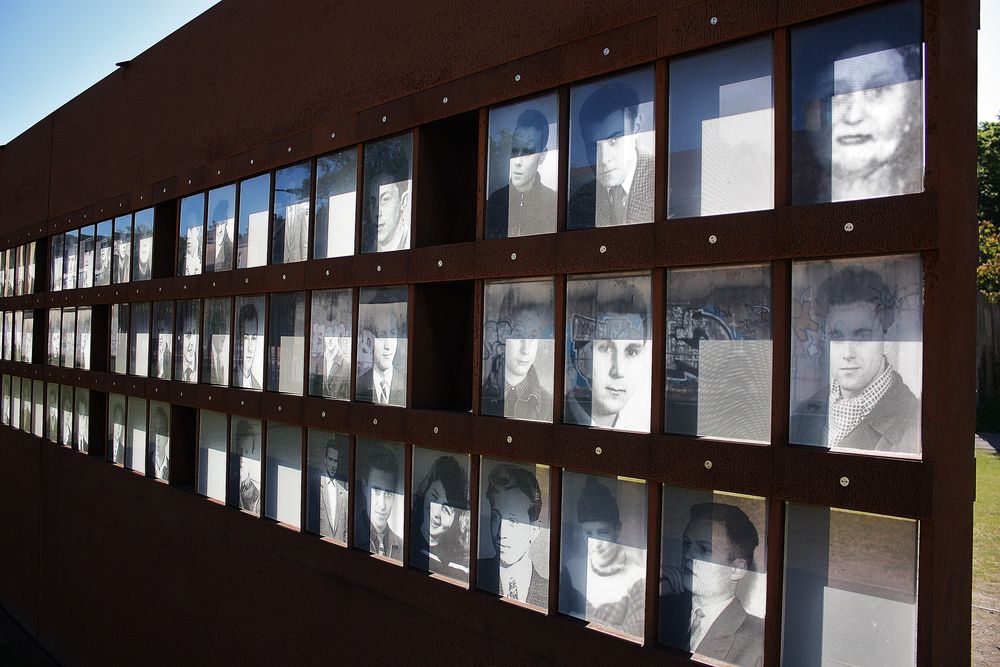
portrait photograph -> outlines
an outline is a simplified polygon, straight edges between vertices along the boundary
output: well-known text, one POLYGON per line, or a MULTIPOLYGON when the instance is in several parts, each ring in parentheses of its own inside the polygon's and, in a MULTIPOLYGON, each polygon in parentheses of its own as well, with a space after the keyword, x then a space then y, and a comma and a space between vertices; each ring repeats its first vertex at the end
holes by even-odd
POLYGON ((143 281, 152 279, 153 261, 154 215, 154 210, 150 208, 134 214, 132 277, 132 281, 143 281))
POLYGON ((270 308, 268 347, 267 390, 302 396, 303 392, 303 379, 305 359, 305 323, 306 299, 305 292, 269 294, 270 308))
POLYGON ((261 441, 262 425, 260 420, 234 416, 232 422, 232 430, 229 461, 230 465, 228 492, 228 504, 259 517, 261 508, 261 441))
POLYGON ((548 466, 512 463, 483 457, 481 467, 477 577, 479 589, 529 606, 545 613, 548 607, 550 532, 550 470, 548 466))
MULTIPOLYGON (((16 270, 14 284, 14 295, 19 296, 25 293, 24 289, 25 273, 25 255, 26 245, 18 245, 14 253, 16 270)), ((5 292, 9 292, 9 280, 5 280, 5 292)))
POLYGON ((75 367, 80 369, 89 370, 91 367, 91 355, 92 311, 91 307, 79 307, 76 312, 76 337, 75 344, 76 352, 75 367))
POLYGON ((162 481, 169 481, 170 448, 170 404, 164 402, 150 401, 149 406, 149 430, 147 448, 147 468, 152 474, 155 479, 162 481))
POLYGON ((23 314, 22 329, 21 360, 25 363, 33 363, 34 311, 28 310, 23 314))
POLYGON ((171 330, 174 342, 173 347, 166 350, 168 363, 172 363, 174 369, 173 373, 175 378, 185 382, 196 383, 198 379, 199 358, 200 352, 201 308, 201 300, 193 299, 192 300, 178 301, 176 305, 176 331, 171 330), (174 349, 174 356, 170 356, 170 349, 174 349))
POLYGON ((858 453, 918 457, 920 453, 920 398, 922 382, 922 263, 919 254, 792 263, 790 442, 858 453))
POLYGON ((90 390, 78 387, 75 391, 75 450, 85 453, 89 453, 90 423, 90 390))
POLYGON ((554 358, 554 289, 552 279, 536 281, 506 282, 486 281, 484 291, 482 414, 542 422, 552 422, 554 358))
POLYGON ((572 277, 567 280, 567 298, 565 371, 566 375, 564 423, 626 431, 649 432, 651 402, 650 275, 641 275, 591 276, 572 277))
POLYGON ((126 404, 124 396, 117 394, 108 394, 108 427, 107 438, 108 442, 107 459, 113 465, 124 466, 125 460, 127 427, 126 422, 126 404))
POLYGON ((301 505, 303 441, 303 429, 299 426, 268 422, 266 426, 267 430, 266 468, 268 483, 265 488, 264 516, 296 529, 301 528, 301 505))
POLYGON ((263 266, 267 263, 268 227, 270 214, 269 201, 271 185, 271 174, 267 173, 240 182, 239 221, 236 256, 237 260, 236 268, 245 268, 263 266))
POLYGON ((405 447, 400 443, 368 439, 358 437, 356 447, 356 472, 357 486, 360 493, 355 499, 354 534, 354 546, 375 555, 401 564, 404 545, 403 537, 405 447))
POLYGON ((577 618, 613 630, 633 639, 641 640, 644 632, 646 575, 647 489, 642 481, 567 472, 563 474, 561 542, 561 569, 559 611, 577 618))
POLYGON ((130 319, 129 304, 113 304, 109 307, 111 312, 110 333, 110 356, 109 361, 110 371, 124 375, 127 371, 129 329, 130 319))
POLYGON ((32 422, 31 433, 37 437, 41 438, 45 436, 45 421, 46 417, 45 406, 45 382, 42 380, 34 380, 32 394, 32 422))
MULTIPOLYGON (((60 438, 59 443, 64 447, 72 449, 75 445, 74 430, 75 423, 74 414, 74 387, 63 384, 60 388, 60 438)), ((20 378, 14 377, 12 384, 12 395, 16 398, 12 411, 13 427, 19 427, 20 415, 20 378)))
POLYGON ((402 407, 406 407, 407 311, 407 287, 402 287, 361 288, 359 298, 356 400, 365 402, 402 407))
POLYGON ((142 475, 146 475, 147 451, 147 400, 134 397, 127 397, 127 443, 125 467, 142 475))
POLYGON ((25 262, 25 279, 24 294, 31 294, 35 293, 36 267, 38 261, 37 252, 37 247, 36 242, 32 242, 26 245, 25 262))
POLYGON ((113 229, 113 244, 112 279, 115 284, 129 282, 131 275, 132 241, 132 215, 127 215, 114 218, 113 229))
POLYGON ((766 583, 766 502, 763 498, 666 486, 663 491, 662 545, 661 549, 659 638, 662 643, 693 654, 694 658, 713 664, 752 667, 762 664, 763 656, 766 583))
MULTIPOLYGON (((80 230, 77 229, 64 232, 63 268, 62 285, 63 289, 75 289, 78 275, 79 243, 80 230)), ((8 264, 10 268, 9 277, 13 278, 13 266, 8 258, 8 264)))
POLYGON ((318 259, 353 255, 355 250, 355 224, 357 200, 357 151, 352 147, 317 158, 313 259, 318 259))
POLYGON ((308 531, 347 546, 349 507, 348 501, 350 462, 350 439, 347 435, 313 429, 308 429, 308 447, 306 517, 306 527, 308 531))
POLYGON ((10 425, 11 421, 11 375, 4 374, 0 383, 2 394, 2 423, 5 425, 10 425))
POLYGON ((228 414, 205 410, 199 410, 199 427, 198 432, 199 442, 197 480, 198 493, 221 503, 226 503, 226 489, 228 438, 228 414))
POLYGON ((352 328, 353 308, 352 289, 312 291, 310 330, 309 395, 349 401, 352 361, 352 328))
POLYGON ((264 356, 263 344, 264 340, 264 295, 244 296, 235 298, 235 325, 233 359, 233 376, 232 383, 234 387, 261 391, 263 386, 264 356))
POLYGON ((309 258, 308 241, 311 190, 312 188, 311 163, 308 161, 277 170, 275 177, 271 243, 271 264, 290 263, 304 261, 309 258))
POLYGON ((766 264, 731 267, 668 270, 666 284, 666 378, 665 429, 668 433, 767 443, 770 438, 772 344, 770 267, 766 264))
POLYGON ((31 433, 33 414, 32 389, 33 381, 27 378, 23 378, 21 384, 21 420, 20 424, 22 432, 31 433))
MULTIPOLYGON (((10 424, 12 428, 19 429, 22 417, 21 398, 21 378, 16 376, 11 378, 11 395, 10 424)), ((69 432, 62 444, 67 447, 72 447, 72 394, 69 400, 69 413, 68 417, 69 423, 69 432)))
POLYGON ((12 360, 18 362, 22 361, 22 348, 24 340, 23 332, 24 310, 16 310, 13 317, 12 342, 13 347, 12 354, 12 360))
POLYGON ((208 191, 208 217, 205 238, 205 272, 216 272, 232 270, 234 262, 235 211, 236 185, 232 184, 208 191))
POLYGON ((76 340, 76 308, 63 308, 61 320, 61 366, 68 368, 72 368, 75 362, 76 340))
POLYGON ((3 313, 4 330, 3 333, 3 356, 4 360, 13 360, 13 344, 14 336, 13 332, 14 326, 14 315, 13 311, 7 311, 3 313))
POLYGON ((913 0, 886 5, 792 30, 792 204, 874 198, 922 191, 924 165, 922 12, 920 3, 913 0))
POLYGON ((151 338, 152 354, 150 377, 162 379, 171 379, 174 362, 172 344, 173 338, 174 308, 172 300, 163 302, 154 302, 152 308, 152 334, 151 338))
POLYGON ((111 284, 113 269, 113 256, 112 219, 97 223, 96 230, 94 261, 94 286, 105 286, 111 284))
MULTIPOLYGON (((48 383, 46 387, 45 428, 45 438, 53 442, 59 442, 60 418, 60 401, 59 396, 60 386, 55 383, 48 383)), ((10 376, 4 376, 4 402, 5 423, 9 423, 10 419, 10 376)))
POLYGON ((367 142, 364 147, 364 192, 361 247, 362 252, 386 252, 410 249, 412 156, 412 134, 408 133, 375 142, 367 142))
POLYGON ((64 251, 64 233, 52 235, 49 249, 50 253, 49 262, 50 279, 49 284, 51 291, 60 291, 62 287, 63 257, 64 251))
POLYGON ((198 275, 202 273, 203 238, 204 231, 205 209, 205 193, 199 193, 182 198, 180 205, 179 224, 177 246, 177 255, 178 261, 177 276, 187 276, 198 275))
POLYGON ((572 86, 570 93, 569 163, 567 229, 580 229, 648 223, 653 221, 655 178, 655 74, 653 66, 639 69, 572 86))
POLYGON ((219 386, 225 386, 229 384, 231 320, 232 298, 228 297, 204 299, 204 335, 202 343, 202 381, 219 386))
POLYGON ((151 310, 150 303, 133 303, 131 309, 131 323, 129 339, 129 374, 147 378, 149 374, 150 344, 150 318, 151 310))
MULTIPOLYGON (((95 233, 96 227, 92 225, 81 229, 79 235, 78 267, 77 288, 88 288, 93 286, 95 261, 95 233)), ((19 265, 18 283, 21 283, 22 279, 21 266, 19 265)))
POLYGON ((491 108, 489 116, 489 150, 486 213, 486 239, 517 237, 556 232, 556 220, 558 179, 558 96, 555 92, 516 103, 491 108))
POLYGON ((444 576, 462 583, 468 583, 469 573, 471 515, 470 511, 469 456, 414 447, 413 456, 413 479, 411 513, 410 565, 415 568, 444 576))

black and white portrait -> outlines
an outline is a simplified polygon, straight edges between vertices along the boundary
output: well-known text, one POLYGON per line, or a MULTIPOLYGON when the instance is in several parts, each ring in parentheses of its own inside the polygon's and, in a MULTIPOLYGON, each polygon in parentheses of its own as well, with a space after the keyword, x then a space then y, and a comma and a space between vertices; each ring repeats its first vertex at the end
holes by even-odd
POLYGON ((235 297, 235 338, 233 362, 233 386, 260 391, 263 385, 264 352, 263 348, 264 320, 264 296, 251 296, 247 297, 235 297))
POLYGON ((881 257, 794 263, 792 273, 792 333, 790 442, 836 449, 885 454, 920 455, 920 397, 922 377, 922 268, 920 255, 881 257))
POLYGON ((131 307, 131 323, 129 339, 129 374, 147 378, 149 374, 150 344, 150 323, 151 307, 150 303, 133 303, 131 307))
POLYGON ((645 275, 570 278, 567 282, 565 423, 647 433, 650 427, 651 376, 650 309, 650 277, 645 275))
POLYGON ((485 288, 483 355, 482 413, 516 419, 551 422, 552 418, 554 351, 554 288, 551 280, 524 282, 487 282, 485 288))
POLYGON ((76 340, 76 308, 63 308, 61 320, 61 364, 63 367, 72 368, 75 362, 76 340))
POLYGON ((13 333, 14 325, 14 315, 13 311, 7 311, 3 313, 3 356, 4 360, 13 360, 13 343, 14 337, 13 333))
POLYGON ((18 362, 22 360, 22 348, 24 340, 23 333, 23 329, 24 311, 18 310, 14 311, 12 337, 12 343, 13 347, 12 354, 12 359, 18 362))
MULTIPOLYGON (((76 288, 78 273, 79 229, 64 232, 63 266, 62 285, 63 289, 72 289, 76 288)), ((13 279, 13 266, 10 260, 13 255, 8 256, 9 278, 13 279)))
POLYGON ((176 314, 175 354, 172 361, 175 378, 185 382, 194 383, 198 381, 198 374, 200 347, 199 343, 200 339, 201 307, 201 300, 177 301, 176 314))
POLYGON ((355 229, 357 186, 357 151, 352 147, 317 158, 314 239, 313 259, 318 259, 353 255, 355 248, 355 229))
POLYGON ((228 297, 208 299, 204 300, 204 319, 205 327, 202 358, 202 381, 215 385, 226 386, 229 382, 229 371, 232 299, 228 297))
MULTIPOLYGON (((20 427, 21 411, 20 403, 21 401, 20 389, 21 381, 20 377, 15 376, 10 379, 9 414, 9 422, 10 426, 16 429, 20 427)), ((60 442, 66 446, 70 446, 70 444, 60 442)), ((70 413, 70 420, 73 414, 70 413)))
POLYGON ((569 204, 567 214, 567 229, 580 229, 652 222, 655 184, 654 145, 654 112, 655 80, 653 67, 648 67, 594 81, 573 86, 570 95, 569 204))
POLYGON ((132 237, 132 215, 127 215, 114 218, 113 245, 112 278, 114 283, 129 282, 131 275, 132 237))
POLYGON ((151 342, 152 346, 152 365, 150 376, 161 379, 171 379, 174 363, 172 343, 173 339, 174 309, 171 301, 153 303, 152 318, 153 318, 151 342))
POLYGON ((239 222, 236 252, 236 268, 245 268, 267 265, 268 231, 270 212, 269 200, 271 187, 271 176, 269 172, 253 178, 244 180, 240 182, 239 222))
POLYGON ((735 267, 669 270, 667 274, 666 377, 665 429, 670 433, 762 442, 770 441, 771 385, 772 352, 770 268, 764 264, 735 267))
POLYGON ((852 200, 916 192, 923 190, 923 89, 922 14, 919 2, 901 2, 792 30, 792 94, 793 203, 852 200))
POLYGON ((177 245, 177 255, 178 259, 177 276, 183 276, 198 275, 202 273, 204 224, 205 214, 205 193, 199 193, 182 199, 180 206, 180 216, 177 245))
POLYGON ((384 405, 406 407, 407 305, 407 289, 403 287, 385 288, 362 288, 360 294, 358 338, 356 400, 384 405))
POLYGON ((107 457, 108 461, 116 465, 123 466, 125 461, 126 441, 126 410, 125 397, 117 394, 108 394, 108 444, 107 457))
POLYGON ((2 423, 6 425, 10 425, 11 421, 11 376, 4 374, 0 383, 2 394, 2 423))
POLYGON ((110 336, 110 368, 113 372, 123 374, 127 372, 130 313, 129 304, 113 304, 109 307, 111 311, 110 336))
POLYGON ((153 262, 154 214, 153 209, 146 209, 136 213, 134 217, 132 281, 144 281, 152 278, 153 262))
POLYGON ((362 223, 362 252, 384 252, 410 249, 412 154, 412 135, 408 133, 403 135, 365 144, 364 151, 364 205, 362 223))
MULTIPOLYGON (((80 230, 79 235, 78 267, 77 288, 88 288, 93 286, 95 257, 95 226, 91 225, 80 230)), ((23 274, 21 265, 19 263, 18 272, 18 284, 23 286, 23 274)))
MULTIPOLYGON (((26 363, 33 363, 33 358, 34 319, 34 311, 30 310, 26 310, 23 315, 22 326, 21 360, 26 363)), ((88 360, 88 369, 89 367, 89 358, 88 360)))
POLYGON ((529 605, 543 611, 548 608, 549 564, 549 470, 547 466, 510 463, 484 458, 482 462, 480 490, 478 585, 480 589, 529 605))
POLYGON ((75 448, 79 451, 85 453, 89 453, 90 421, 90 390, 82 388, 76 388, 75 393, 75 448))
POLYGON ((23 377, 21 384, 21 423, 20 421, 21 430, 27 433, 31 433, 33 412, 32 393, 32 380, 23 377))
POLYGON ((554 92, 547 95, 511 104, 490 109, 488 180, 486 212, 486 239, 515 237, 556 232, 558 165, 558 97, 554 92))
POLYGON ((756 667, 762 663, 766 582, 766 502, 760 498, 665 487, 663 501, 659 633, 660 641, 714 664, 756 667))
POLYGON ((256 419, 233 417, 232 440, 230 452, 230 465, 229 504, 258 516, 261 508, 261 422, 256 419))
POLYGON ((305 357, 305 343, 306 297, 304 291, 290 293, 276 293, 269 295, 269 319, 267 389, 287 394, 302 395, 305 357))
POLYGON ((94 256, 94 286, 105 286, 111 284, 113 269, 113 252, 112 223, 110 219, 97 224, 96 229, 95 251, 94 256))
POLYGON ((147 400, 134 397, 127 397, 127 442, 125 466, 129 469, 145 476, 147 457, 147 400))
MULTIPOLYGON (((60 402, 61 406, 60 421, 60 444, 64 447, 73 448, 75 444, 74 431, 75 422, 74 417, 74 386, 61 385, 60 390, 60 402)), ((20 378, 14 378, 15 382, 12 385, 12 393, 16 400, 12 415, 16 415, 18 423, 11 423, 15 427, 19 426, 20 414, 20 378)))
POLYGON ((642 638, 644 630, 646 573, 646 487, 642 482, 566 472, 563 477, 561 575, 559 611, 598 624, 636 638, 642 638))
POLYGON ((413 493, 412 497, 410 565, 414 567, 466 583, 468 583, 470 546, 469 475, 469 456, 415 447, 413 455, 413 493))
MULTIPOLYGON (((53 442, 59 442, 60 407, 59 394, 60 385, 49 382, 46 386, 45 411, 45 438, 53 442)), ((4 376, 4 402, 5 423, 9 423, 10 417, 10 376, 4 376)))
POLYGON ((148 458, 147 467, 156 479, 169 482, 170 446, 170 405, 163 402, 151 401, 149 405, 149 430, 147 454, 148 458))
POLYGON ((232 270, 234 260, 235 208, 235 200, 236 192, 235 185, 229 185, 211 190, 208 194, 208 217, 206 235, 205 272, 216 272, 232 270))
POLYGON ((307 526, 309 531, 347 545, 348 505, 348 479, 350 468, 349 454, 350 444, 348 435, 310 429, 308 436, 309 476, 307 480, 308 493, 307 504, 307 526))
POLYGON ((277 170, 275 176, 271 256, 271 264, 299 262, 308 259, 308 227, 310 212, 310 201, 312 184, 311 165, 308 161, 277 170))
POLYGON ((352 319, 353 307, 351 289, 312 291, 310 334, 310 377, 309 386, 311 395, 348 401, 350 394, 352 339, 352 319))
MULTIPOLYGON (((61 233, 52 235, 49 248, 50 255, 49 262, 49 283, 51 291, 60 291, 62 288, 62 278, 63 264, 64 244, 65 236, 61 233)), ((4 274, 6 286, 6 269, 4 274)))
POLYGON ((376 555, 401 563, 403 551, 404 474, 405 454, 403 444, 358 438, 356 450, 356 478, 360 494, 355 501, 355 521, 354 540, 355 546, 376 555))
POLYGON ((33 385, 32 410, 32 424, 31 431, 33 435, 40 438, 45 437, 45 422, 46 418, 45 405, 45 382, 42 380, 34 380, 32 384, 33 385))
POLYGON ((76 312, 75 367, 87 370, 91 369, 91 354, 92 310, 90 307, 79 307, 76 312))
POLYGON ((35 293, 36 266, 38 262, 37 251, 37 246, 36 242, 32 242, 26 245, 25 262, 25 279, 24 294, 31 294, 35 293))
POLYGON ((205 410, 199 410, 199 440, 197 482, 198 493, 221 503, 226 503, 226 492, 228 437, 228 414, 205 410))
POLYGON ((264 489, 264 516, 297 530, 301 527, 302 499, 303 428, 297 425, 283 424, 271 421, 266 423, 266 478, 268 482, 264 489))

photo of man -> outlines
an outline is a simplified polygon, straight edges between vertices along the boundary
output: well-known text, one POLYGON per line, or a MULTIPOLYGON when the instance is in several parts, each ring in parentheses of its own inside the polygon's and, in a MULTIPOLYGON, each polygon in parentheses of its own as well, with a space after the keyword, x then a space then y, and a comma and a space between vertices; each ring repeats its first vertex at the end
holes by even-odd
POLYGON ((113 244, 114 248, 113 265, 113 283, 129 282, 131 274, 132 234, 132 216, 122 216, 114 219, 113 244))
POLYGON ((262 390, 263 356, 259 351, 262 346, 263 319, 259 315, 262 305, 262 297, 237 298, 236 346, 234 350, 233 373, 233 386, 255 390, 262 390))
POLYGON ((325 470, 320 476, 319 492, 320 498, 320 518, 319 529, 320 535, 347 543, 348 494, 346 476, 342 471, 341 462, 347 463, 347 443, 337 438, 329 438, 325 445, 325 470))
POLYGON ((111 395, 109 398, 109 414, 111 419, 110 432, 110 440, 108 454, 109 461, 116 465, 124 465, 125 453, 126 446, 125 439, 126 430, 124 398, 118 395, 111 395))
MULTIPOLYGON (((46 410, 47 414, 46 427, 46 438, 53 442, 59 442, 59 385, 52 383, 48 383, 46 390, 46 410)), ((4 376, 4 413, 5 421, 9 423, 10 413, 10 380, 9 376, 4 376)))
POLYGON ((350 310, 350 293, 346 291, 313 292, 313 313, 310 382, 310 395, 346 400, 350 398, 350 337, 351 333, 350 310))
POLYGON ((113 267, 112 266, 113 246, 111 237, 112 231, 112 224, 110 220, 97 224, 94 285, 99 286, 109 285, 111 282, 113 267))
POLYGON ((230 298, 205 299, 205 339, 203 343, 203 360, 202 381, 221 386, 229 385, 229 369, 231 314, 232 302, 230 298))
POLYGON ((231 475, 231 488, 230 504, 256 515, 260 513, 261 489, 261 461, 260 424, 256 420, 238 419, 233 429, 232 457, 236 475, 231 475))
POLYGON ((90 427, 89 423, 90 395, 89 390, 77 388, 75 399, 76 433, 75 444, 78 451, 85 453, 89 453, 89 443, 90 427))
POLYGON ((362 495, 356 501, 355 522, 355 545, 372 553, 398 562, 402 560, 403 539, 390 526, 393 513, 401 492, 402 464, 402 446, 374 441, 359 442, 357 450, 359 461, 358 478, 362 495))
POLYGON ((211 212, 208 224, 208 244, 206 256, 206 270, 213 272, 225 271, 233 268, 233 229, 234 225, 233 204, 235 196, 235 186, 226 186, 209 192, 209 207, 211 212))
POLYGON ((169 481, 169 466, 170 454, 169 450, 170 436, 169 427, 170 421, 168 412, 169 408, 166 404, 153 402, 151 406, 149 448, 148 455, 150 459, 149 467, 153 470, 156 480, 169 481))
POLYGON ((365 182, 365 209, 362 224, 362 252, 383 252, 410 249, 410 228, 412 160, 412 134, 405 134, 400 136, 365 145, 365 162, 364 166, 365 182))
POLYGON ((358 374, 355 400, 387 405, 406 407, 406 371, 405 362, 407 329, 406 320, 406 299, 404 289, 376 288, 371 290, 363 290, 359 312, 360 324, 359 331, 358 374), (366 336, 372 337, 371 352, 367 355, 363 354, 364 347, 363 342, 366 336))
POLYGON ((136 259, 133 265, 132 280, 137 281, 149 280, 152 276, 152 250, 153 242, 152 211, 147 214, 142 216, 144 221, 140 222, 138 213, 136 219, 134 243, 135 247, 134 251, 136 259))

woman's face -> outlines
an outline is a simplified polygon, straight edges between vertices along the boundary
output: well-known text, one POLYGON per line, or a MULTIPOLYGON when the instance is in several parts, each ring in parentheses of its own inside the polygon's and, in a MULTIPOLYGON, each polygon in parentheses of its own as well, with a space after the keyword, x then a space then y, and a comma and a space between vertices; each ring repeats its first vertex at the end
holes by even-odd
POLYGON ((424 524, 427 528, 429 546, 435 546, 439 543, 441 538, 451 527, 454 521, 455 509, 447 505, 447 497, 443 485, 440 480, 435 480, 429 488, 425 496, 424 509, 424 524))
POLYGON ((580 524, 587 542, 588 555, 591 566, 596 569, 607 567, 614 561, 618 554, 620 546, 617 542, 619 535, 619 528, 608 521, 587 521, 580 524))

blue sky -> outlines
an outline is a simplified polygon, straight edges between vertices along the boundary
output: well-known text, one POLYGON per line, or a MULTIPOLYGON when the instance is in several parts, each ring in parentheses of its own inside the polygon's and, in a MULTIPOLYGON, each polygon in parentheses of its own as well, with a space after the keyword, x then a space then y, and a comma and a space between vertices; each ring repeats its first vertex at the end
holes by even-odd
MULTIPOLYGON (((215 4, 219 0, 0 0, 0 145, 7 142, 113 71, 115 62, 131 59, 215 4)), ((982 9, 979 54, 980 69, 977 120, 996 120, 1000 110, 1000 0, 981 0, 982 9)))

